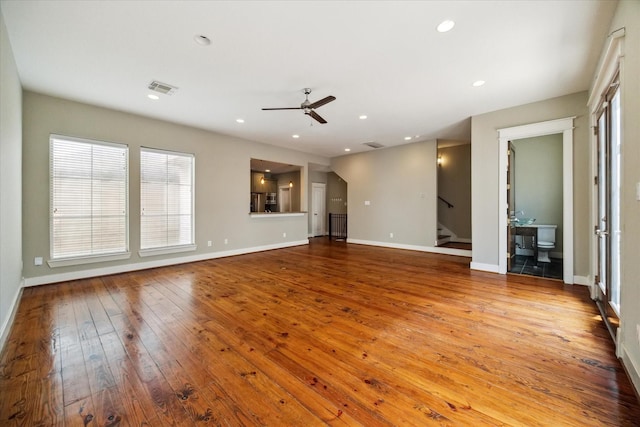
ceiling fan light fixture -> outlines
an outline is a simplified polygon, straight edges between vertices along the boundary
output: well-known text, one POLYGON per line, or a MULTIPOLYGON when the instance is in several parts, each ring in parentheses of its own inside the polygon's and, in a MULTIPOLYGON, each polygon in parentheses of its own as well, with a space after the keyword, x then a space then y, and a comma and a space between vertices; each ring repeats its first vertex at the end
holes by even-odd
POLYGON ((327 121, 317 113, 316 114, 315 109, 335 100, 337 99, 333 96, 328 96, 324 98, 314 102, 309 102, 308 96, 311 92, 311 88, 304 88, 303 91, 305 95, 305 100, 301 103, 299 107, 290 107, 268 108, 262 108, 263 111, 268 110, 303 110, 304 114, 309 116, 318 122, 326 125, 327 121))

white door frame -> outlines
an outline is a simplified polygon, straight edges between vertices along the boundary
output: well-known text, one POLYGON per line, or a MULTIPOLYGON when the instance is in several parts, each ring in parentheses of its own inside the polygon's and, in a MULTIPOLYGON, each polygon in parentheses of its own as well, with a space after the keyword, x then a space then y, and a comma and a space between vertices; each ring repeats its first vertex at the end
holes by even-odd
POLYGON ((507 271, 507 256, 508 252, 506 227, 507 227, 507 215, 508 204, 506 199, 507 185, 507 159, 508 141, 513 140, 561 133, 563 137, 563 281, 567 284, 574 284, 574 254, 573 199, 573 123, 575 116, 566 118, 506 128, 498 129, 499 143, 499 192, 497 214, 499 219, 498 223, 499 255, 498 272, 505 275, 507 271))

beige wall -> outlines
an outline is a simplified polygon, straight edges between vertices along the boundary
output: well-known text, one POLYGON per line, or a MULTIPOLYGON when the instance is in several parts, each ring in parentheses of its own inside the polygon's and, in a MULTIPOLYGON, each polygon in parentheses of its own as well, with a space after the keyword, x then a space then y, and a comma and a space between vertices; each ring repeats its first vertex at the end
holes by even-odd
POLYGON ((526 211, 523 216, 536 219, 535 224, 557 225, 556 234, 556 243, 552 253, 562 253, 563 219, 563 164, 563 139, 562 134, 554 134, 541 137, 529 138, 512 141, 516 152, 515 161, 515 185, 516 211, 526 211))
POLYGON ((610 28, 610 32, 625 27, 624 46, 624 60, 621 83, 622 147, 621 227, 622 231, 621 244, 622 269, 621 274, 621 328, 623 353, 623 359, 627 368, 632 374, 636 390, 640 391, 640 265, 637 258, 640 251, 640 203, 636 198, 636 186, 640 181, 640 77, 640 15, 640 0, 620 1, 610 28))
POLYGON ((573 185, 574 221, 574 275, 587 277, 591 275, 590 252, 592 231, 589 216, 591 201, 591 154, 586 92, 578 93, 488 113, 472 117, 472 238, 473 242, 472 261, 475 265, 494 266, 497 271, 499 253, 498 248, 498 225, 500 210, 498 204, 499 178, 498 160, 499 156, 498 129, 575 116, 574 125, 573 157, 574 173, 573 185))
MULTIPOLYGON (((202 257, 215 256, 215 252, 239 251, 306 240, 308 233, 307 216, 289 217, 250 218, 249 214, 250 158, 261 158, 303 166, 299 184, 303 189, 309 162, 328 165, 328 159, 222 135, 211 132, 25 91, 23 115, 24 123, 23 212, 24 235, 23 240, 24 276, 30 278, 125 265, 135 265, 146 262, 172 260, 183 256, 202 257), (129 225, 131 260, 51 269, 48 265, 34 266, 34 257, 39 256, 49 259, 49 137, 51 133, 122 143, 129 145, 130 207, 129 225), (139 242, 139 150, 140 146, 195 153, 195 224, 197 251, 193 253, 142 258, 138 256, 139 242), (213 247, 206 247, 209 240, 213 242, 213 247)), ((299 205, 307 206, 307 194, 302 190, 299 205)))
POLYGON ((438 202, 438 221, 462 239, 471 239, 471 147, 470 143, 465 143, 438 148, 438 156, 442 160, 438 170, 438 195, 453 205, 450 209, 447 204, 441 201, 438 202))
POLYGON ((333 170, 348 183, 348 239, 397 245, 431 247, 435 244, 437 224, 437 201, 436 141, 427 141, 333 158, 332 163, 333 170), (369 201, 371 205, 365 205, 365 201, 369 201), (395 234, 392 239, 390 233, 395 234))
POLYGON ((22 153, 22 92, 16 66, 5 25, 4 19, 0 11, 0 350, 3 343, 13 311, 20 293, 22 278, 22 229, 21 225, 22 205, 21 197, 22 153))
POLYGON ((348 199, 347 191, 348 185, 340 176, 333 172, 325 174, 327 175, 327 213, 343 214, 347 213, 348 199))

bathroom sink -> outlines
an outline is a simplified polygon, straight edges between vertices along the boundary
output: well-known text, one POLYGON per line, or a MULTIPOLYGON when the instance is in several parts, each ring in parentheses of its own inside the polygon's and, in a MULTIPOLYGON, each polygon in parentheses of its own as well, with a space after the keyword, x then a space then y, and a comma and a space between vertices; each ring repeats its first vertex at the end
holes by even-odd
POLYGON ((514 218, 510 221, 515 224, 516 228, 518 226, 525 226, 533 224, 536 220, 535 218, 514 218))

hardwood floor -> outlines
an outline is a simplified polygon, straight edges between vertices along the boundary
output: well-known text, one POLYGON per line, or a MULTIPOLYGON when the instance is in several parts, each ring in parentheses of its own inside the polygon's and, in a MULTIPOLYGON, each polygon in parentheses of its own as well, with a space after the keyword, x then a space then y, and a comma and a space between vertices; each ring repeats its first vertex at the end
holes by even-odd
POLYGON ((496 275, 469 270, 467 258, 371 247, 313 239, 311 245, 25 289, 11 333, 0 359, 0 426, 66 425, 71 426, 265 425, 278 426, 353 425, 566 426, 640 425, 640 405, 586 288, 533 277, 496 275))

